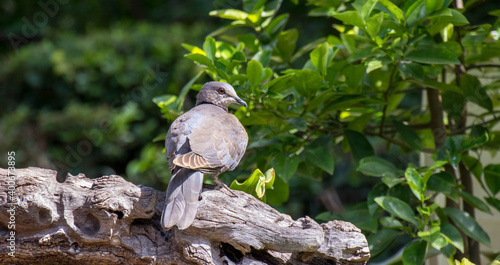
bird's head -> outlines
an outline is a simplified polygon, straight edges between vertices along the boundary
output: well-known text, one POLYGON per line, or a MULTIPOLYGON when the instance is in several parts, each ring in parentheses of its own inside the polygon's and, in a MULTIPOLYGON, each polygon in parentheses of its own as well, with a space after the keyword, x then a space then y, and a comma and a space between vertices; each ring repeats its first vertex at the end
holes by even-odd
POLYGON ((222 82, 212 81, 213 82, 208 82, 203 86, 198 95, 198 100, 197 98, 196 105, 206 103, 213 104, 217 106, 221 107, 227 111, 228 106, 232 103, 236 103, 241 105, 247 107, 247 103, 238 97, 234 89, 230 84, 222 82))

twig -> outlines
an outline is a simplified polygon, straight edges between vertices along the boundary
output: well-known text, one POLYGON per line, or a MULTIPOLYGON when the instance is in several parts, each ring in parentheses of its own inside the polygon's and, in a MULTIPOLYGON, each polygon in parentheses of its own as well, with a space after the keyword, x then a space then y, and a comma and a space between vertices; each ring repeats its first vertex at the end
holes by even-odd
POLYGON ((392 86, 395 73, 398 66, 399 62, 397 62, 394 64, 394 68, 392 69, 390 77, 389 82, 387 89, 384 93, 384 105, 382 113, 382 117, 379 131, 379 135, 382 136, 383 134, 384 125, 386 117, 386 113, 388 104, 388 98, 389 92, 392 86))
POLYGON ((448 135, 455 135, 460 134, 466 131, 467 130, 479 125, 480 126, 488 124, 494 122, 500 121, 500 117, 497 117, 490 120, 477 124, 469 125, 470 126, 460 128, 449 133, 448 135))
MULTIPOLYGON (((366 134, 372 136, 378 136, 387 141, 398 146, 408 149, 412 149, 409 145, 397 139, 393 138, 387 136, 382 134, 382 135, 366 131, 365 132, 366 134)), ((433 153, 435 150, 428 148, 423 148, 420 150, 426 153, 433 153)))
POLYGON ((468 70, 478 68, 500 68, 500 64, 482 64, 478 65, 471 65, 465 68, 468 70))

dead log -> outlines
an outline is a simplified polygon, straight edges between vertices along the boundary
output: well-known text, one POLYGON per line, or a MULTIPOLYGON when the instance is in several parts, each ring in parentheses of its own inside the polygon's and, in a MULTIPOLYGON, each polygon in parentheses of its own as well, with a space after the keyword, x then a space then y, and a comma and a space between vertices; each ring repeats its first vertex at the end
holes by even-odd
POLYGON ((320 225, 307 216, 294 221, 290 216, 278 212, 268 205, 243 192, 235 191, 239 197, 232 197, 219 190, 206 191, 202 193, 196 220, 188 229, 181 231, 174 228, 169 231, 163 231, 159 223, 165 196, 164 192, 125 181, 121 176, 113 175, 90 179, 82 174, 68 177, 64 183, 57 182, 55 170, 31 167, 9 173, 5 168, 0 170, 0 264, 7 264, 228 264, 365 264, 369 257, 369 251, 366 239, 359 229, 347 222, 333 221, 320 225))

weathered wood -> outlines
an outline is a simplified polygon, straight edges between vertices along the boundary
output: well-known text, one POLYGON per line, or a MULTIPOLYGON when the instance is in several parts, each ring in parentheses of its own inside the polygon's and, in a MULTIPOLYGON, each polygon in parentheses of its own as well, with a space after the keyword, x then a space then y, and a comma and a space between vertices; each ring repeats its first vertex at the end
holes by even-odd
POLYGON ((10 185, 7 170, 0 168, 0 263, 29 264, 160 264, 365 264, 369 257, 369 251, 366 239, 358 228, 347 222, 333 221, 320 225, 308 217, 292 220, 290 216, 282 214, 246 193, 235 191, 238 197, 233 197, 220 190, 203 191, 196 219, 190 228, 182 231, 175 228, 169 231, 162 231, 159 221, 164 203, 165 193, 151 188, 133 184, 116 175, 106 176, 89 180, 85 175, 69 176, 64 183, 56 182, 56 171, 39 168, 16 169, 14 197, 18 202, 12 206, 8 191, 10 185), (9 245, 12 240, 11 232, 15 232, 15 250, 9 245), (15 209, 14 229, 11 215, 9 209, 15 209))

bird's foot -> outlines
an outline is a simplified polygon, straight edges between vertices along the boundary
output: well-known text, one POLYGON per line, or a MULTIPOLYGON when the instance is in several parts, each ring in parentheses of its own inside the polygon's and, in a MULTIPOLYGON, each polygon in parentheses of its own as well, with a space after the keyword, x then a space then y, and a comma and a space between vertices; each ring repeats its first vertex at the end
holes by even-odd
POLYGON ((212 177, 213 180, 219 188, 223 188, 229 192, 231 196, 236 197, 238 197, 228 186, 219 179, 217 177, 213 176, 212 177))

